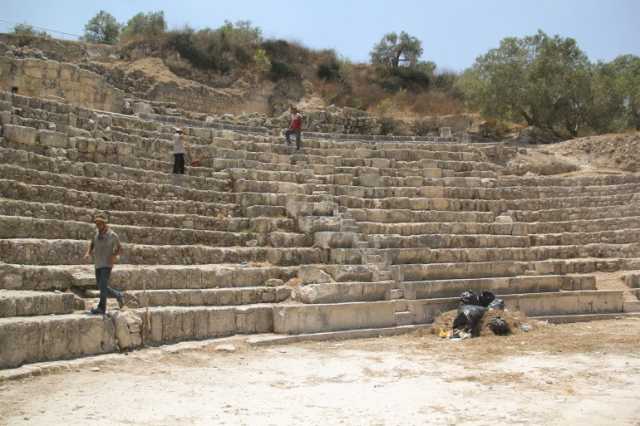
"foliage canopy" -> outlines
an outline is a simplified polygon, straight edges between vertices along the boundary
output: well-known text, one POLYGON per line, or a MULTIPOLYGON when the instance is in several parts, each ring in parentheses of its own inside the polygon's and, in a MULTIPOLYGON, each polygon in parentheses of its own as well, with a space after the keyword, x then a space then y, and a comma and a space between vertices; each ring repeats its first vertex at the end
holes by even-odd
POLYGON ((96 43, 115 44, 119 39, 121 25, 116 20, 114 16, 104 10, 100 10, 84 27, 84 39, 89 42, 96 43))

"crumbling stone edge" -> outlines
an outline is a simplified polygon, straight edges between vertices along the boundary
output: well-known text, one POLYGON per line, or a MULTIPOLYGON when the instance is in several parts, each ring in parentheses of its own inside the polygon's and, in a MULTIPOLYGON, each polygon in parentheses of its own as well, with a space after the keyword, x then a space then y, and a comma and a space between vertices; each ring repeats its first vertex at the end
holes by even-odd
POLYGON ((240 335, 196 341, 189 341, 166 345, 159 347, 145 347, 129 352, 104 354, 67 360, 52 361, 30 364, 11 369, 0 370, 0 384, 11 381, 46 375, 85 370, 107 366, 116 366, 125 359, 145 359, 158 357, 164 354, 175 354, 210 349, 214 350, 220 346, 224 352, 227 345, 257 347, 297 343, 307 341, 322 341, 380 337, 405 334, 420 330, 429 328, 432 324, 421 324, 377 329, 367 329, 293 335, 262 334, 240 335))

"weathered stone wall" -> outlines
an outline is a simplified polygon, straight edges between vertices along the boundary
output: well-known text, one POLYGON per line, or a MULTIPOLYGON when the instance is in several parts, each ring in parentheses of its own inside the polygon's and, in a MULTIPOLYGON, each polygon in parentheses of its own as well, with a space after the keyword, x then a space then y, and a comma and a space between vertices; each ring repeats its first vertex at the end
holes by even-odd
POLYGON ((117 47, 103 44, 91 44, 69 40, 62 40, 53 38, 31 37, 17 36, 13 34, 0 34, 0 44, 3 44, 10 48, 14 48, 21 49, 23 46, 30 50, 35 49, 45 56, 49 59, 64 62, 79 63, 92 58, 108 58, 112 55, 116 54, 117 47))
POLYGON ((0 89, 8 91, 14 86, 19 87, 19 94, 41 98, 53 97, 58 98, 63 98, 71 104, 104 111, 119 112, 123 110, 125 94, 120 90, 108 84, 98 75, 71 64, 30 58, 26 59, 18 59, 7 56, 0 56, 0 89))

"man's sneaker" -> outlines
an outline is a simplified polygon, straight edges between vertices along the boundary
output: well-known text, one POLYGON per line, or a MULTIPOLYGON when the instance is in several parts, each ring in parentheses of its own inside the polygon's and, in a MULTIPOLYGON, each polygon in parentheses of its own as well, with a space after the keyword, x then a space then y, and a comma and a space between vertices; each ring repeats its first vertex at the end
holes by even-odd
POLYGON ((125 302, 124 295, 121 291, 116 298, 119 308, 121 309, 125 306, 125 302))
POLYGON ((97 307, 90 309, 89 313, 93 315, 104 315, 105 313, 106 312, 102 309, 98 307, 97 307))

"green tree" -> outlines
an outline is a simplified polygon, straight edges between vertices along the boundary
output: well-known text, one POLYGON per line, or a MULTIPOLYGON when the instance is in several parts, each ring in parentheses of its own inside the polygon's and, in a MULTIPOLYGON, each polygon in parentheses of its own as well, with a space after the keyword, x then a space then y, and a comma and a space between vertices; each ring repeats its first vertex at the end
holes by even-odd
POLYGON ((579 48, 574 39, 555 36, 551 37, 540 30, 536 35, 520 38, 506 38, 501 41, 500 46, 477 58, 472 68, 466 71, 460 78, 458 84, 470 101, 481 109, 484 114, 492 117, 517 121, 523 120, 528 124, 548 130, 559 136, 569 135, 575 137, 582 128, 588 123, 591 106, 591 65, 587 57, 579 48))
POLYGON ((156 11, 154 12, 142 13, 142 12, 135 15, 129 20, 122 30, 122 37, 127 39, 139 36, 137 37, 151 38, 160 36, 165 32, 167 27, 163 11, 156 11))
POLYGON ((114 16, 104 10, 100 10, 84 27, 84 39, 90 42, 97 43, 114 44, 118 41, 121 25, 116 20, 114 16))
POLYGON ((612 61, 610 65, 614 77, 614 81, 613 85, 615 93, 619 96, 619 100, 622 104, 622 108, 628 126, 640 130, 640 57, 632 55, 623 55, 612 61))
POLYGON ((399 35, 394 32, 386 34, 374 47, 370 53, 371 61, 374 65, 378 65, 387 68, 396 70, 400 65, 405 65, 413 67, 417 65, 419 57, 423 54, 423 49, 420 40, 402 31, 399 35))

